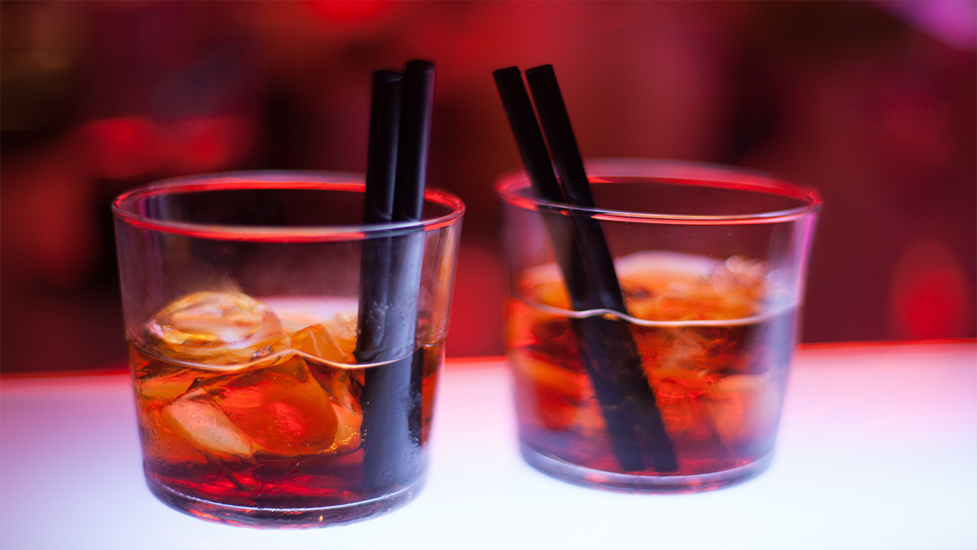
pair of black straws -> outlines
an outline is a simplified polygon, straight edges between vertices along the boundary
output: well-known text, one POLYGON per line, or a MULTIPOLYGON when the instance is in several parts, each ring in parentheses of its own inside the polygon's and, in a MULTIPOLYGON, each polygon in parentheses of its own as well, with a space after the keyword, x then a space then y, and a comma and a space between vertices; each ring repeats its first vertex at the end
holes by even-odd
MULTIPOLYGON (((604 416, 615 455, 625 471, 645 470, 644 448, 653 468, 664 472, 675 471, 678 467, 673 446, 666 433, 654 393, 644 375, 640 357, 628 325, 620 319, 601 316, 589 316, 570 320, 578 337, 582 358, 604 416)), ((552 65, 544 65, 524 71, 536 108, 535 114, 519 69, 513 66, 492 72, 519 151, 535 194, 546 202, 593 209, 595 205, 589 182, 552 65)), ((608 310, 625 313, 626 309, 612 259, 599 222, 592 217, 560 213, 559 207, 546 207, 543 216, 575 311, 608 310)))
MULTIPOLYGON (((382 364, 365 371, 363 398, 364 482, 368 491, 392 483, 407 483, 419 469, 423 351, 414 349, 424 236, 413 231, 398 236, 367 241, 363 249, 357 362, 382 364)), ((434 65, 427 61, 408 61, 404 73, 382 70, 374 73, 364 215, 365 224, 419 221, 422 213, 433 95, 434 65)), ((617 460, 627 472, 645 469, 644 447, 654 469, 665 472, 678 469, 674 450, 665 430, 653 391, 645 379, 639 354, 627 324, 601 315, 572 319, 572 327, 579 337, 582 357, 603 413, 617 460)), ((493 72, 524 165, 537 195, 549 203, 594 209, 594 199, 552 65, 545 65, 525 71, 545 137, 545 141, 518 68, 510 67, 493 72)), ((575 311, 606 310, 627 312, 601 225, 592 217, 544 215, 575 311)))
MULTIPOLYGON (((364 372, 362 434, 364 449, 364 489, 380 490, 393 484, 403 486, 411 482, 420 470, 420 448, 423 360, 422 349, 415 350, 416 325, 424 246, 423 233, 406 229, 391 236, 366 240, 362 252, 358 333, 355 355, 358 362, 381 364, 364 372)), ((422 217, 434 86, 434 64, 428 61, 414 60, 407 63, 404 71, 379 70, 373 74, 371 113, 364 211, 364 224, 376 224, 419 221, 422 217)))

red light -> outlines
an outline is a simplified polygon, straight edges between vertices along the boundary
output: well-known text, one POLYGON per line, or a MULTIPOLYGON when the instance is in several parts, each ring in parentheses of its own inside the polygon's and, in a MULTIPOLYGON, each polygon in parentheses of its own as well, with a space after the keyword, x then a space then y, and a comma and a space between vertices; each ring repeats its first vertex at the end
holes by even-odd
POLYGON ((961 317, 963 296, 957 281, 957 273, 951 270, 936 269, 922 273, 904 290, 899 307, 910 334, 918 338, 931 338, 952 336, 957 320, 961 317))
POLYGON ((173 145, 172 149, 171 168, 178 173, 203 172, 221 169, 240 159, 253 141, 253 130, 244 117, 231 115, 188 119, 172 123, 168 127, 170 140, 173 145))
POLYGON ((181 143, 179 158, 175 159, 181 164, 181 168, 186 171, 198 171, 215 169, 226 163, 230 155, 226 133, 217 120, 193 120, 181 125, 180 130, 181 143))
POLYGON ((377 17, 390 9, 393 4, 393 0, 306 0, 306 4, 312 12, 326 20, 334 22, 349 22, 362 21, 377 17))
POLYGON ((895 271, 892 288, 892 304, 900 336, 915 339, 943 338, 960 336, 966 318, 969 312, 967 307, 969 290, 962 268, 948 249, 939 241, 925 241, 910 248, 902 257, 895 271))
POLYGON ((86 137, 93 148, 92 155, 98 175, 111 178, 123 179, 138 176, 152 169, 158 164, 163 153, 163 139, 157 126, 145 117, 130 116, 97 120, 91 122, 82 127, 80 131, 86 137))

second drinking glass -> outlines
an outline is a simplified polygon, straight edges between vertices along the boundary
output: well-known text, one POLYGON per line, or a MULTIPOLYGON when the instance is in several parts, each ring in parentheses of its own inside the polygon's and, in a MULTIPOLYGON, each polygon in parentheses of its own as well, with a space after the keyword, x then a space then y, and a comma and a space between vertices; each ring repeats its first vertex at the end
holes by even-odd
POLYGON ((522 455, 531 465, 550 475, 579 484, 636 491, 699 491, 736 483, 764 471, 772 459, 791 357, 796 341, 808 256, 820 200, 817 193, 766 175, 718 166, 646 160, 616 160, 591 163, 587 168, 597 208, 574 207, 537 198, 524 172, 504 177, 496 187, 502 202, 504 235, 510 270, 510 297, 507 316, 508 361, 512 366, 522 455), (623 303, 623 310, 588 305, 623 303))

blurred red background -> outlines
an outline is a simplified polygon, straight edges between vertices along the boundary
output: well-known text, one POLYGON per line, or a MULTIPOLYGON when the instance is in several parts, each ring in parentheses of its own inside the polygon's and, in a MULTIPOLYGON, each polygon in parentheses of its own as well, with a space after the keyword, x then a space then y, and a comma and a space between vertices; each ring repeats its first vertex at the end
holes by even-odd
POLYGON ((493 180, 520 164, 490 73, 498 67, 554 64, 585 157, 651 157, 725 163, 766 170, 820 189, 826 203, 814 246, 803 333, 806 342, 974 337, 977 258, 977 39, 975 3, 969 0, 906 2, 400 2, 368 0, 280 2, 0 2, 2 57, 0 200, 2 222, 0 368, 5 371, 120 367, 125 356, 109 204, 113 196, 130 187, 170 176, 231 169, 365 170, 370 73, 417 57, 433 60, 438 68, 428 183, 458 193, 467 204, 448 348, 451 356, 501 354, 504 277, 493 180))

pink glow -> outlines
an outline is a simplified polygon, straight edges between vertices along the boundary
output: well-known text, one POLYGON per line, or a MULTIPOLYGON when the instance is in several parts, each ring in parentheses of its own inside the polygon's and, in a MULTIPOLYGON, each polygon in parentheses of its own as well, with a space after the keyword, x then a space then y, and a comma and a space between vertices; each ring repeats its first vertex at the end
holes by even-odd
POLYGON ((387 12, 395 3, 391 0, 306 0, 305 3, 314 14, 328 21, 339 23, 357 22, 375 18, 387 12))

